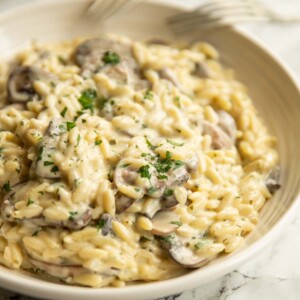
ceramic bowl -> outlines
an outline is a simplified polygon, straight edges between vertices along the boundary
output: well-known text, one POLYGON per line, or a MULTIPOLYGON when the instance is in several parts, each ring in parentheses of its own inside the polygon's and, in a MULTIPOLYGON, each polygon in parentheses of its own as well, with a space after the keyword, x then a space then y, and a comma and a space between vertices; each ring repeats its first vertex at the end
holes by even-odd
MULTIPOLYGON (((272 133, 279 137, 278 150, 280 154, 281 174, 282 187, 270 201, 266 204, 261 212, 260 221, 255 230, 246 239, 245 246, 238 251, 229 255, 221 256, 203 268, 190 272, 185 275, 165 281, 139 284, 127 286, 123 288, 106 288, 96 289, 52 283, 33 278, 15 271, 0 267, 0 286, 39 298, 70 300, 68 299, 113 300, 152 299, 173 294, 200 286, 226 274, 244 262, 248 261, 266 247, 280 232, 285 225, 292 217, 297 205, 297 198, 300 182, 300 173, 297 168, 300 164, 300 143, 298 138, 300 130, 300 95, 299 88, 294 78, 283 64, 254 38, 245 33, 235 29, 221 29, 203 37, 217 48, 221 54, 224 64, 234 69, 239 79, 247 86, 259 112, 266 122, 272 133)), ((68 39, 80 35, 96 36, 103 28, 91 23, 78 27, 78 20, 87 4, 88 0, 45 0, 20 7, 0 15, 0 56, 6 56, 11 55, 16 51, 26 45, 31 39, 44 40, 57 40, 68 39)), ((125 35, 135 39, 145 39, 151 37, 172 38, 164 22, 167 17, 176 14, 184 9, 165 0, 145 2, 118 22, 107 29, 111 32, 125 35)), ((194 38, 196 31, 185 37, 189 39, 194 38)))

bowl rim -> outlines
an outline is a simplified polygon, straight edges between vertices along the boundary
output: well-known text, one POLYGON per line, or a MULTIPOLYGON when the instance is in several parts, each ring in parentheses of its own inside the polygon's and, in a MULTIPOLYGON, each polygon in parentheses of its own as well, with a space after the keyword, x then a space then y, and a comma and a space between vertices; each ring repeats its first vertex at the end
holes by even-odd
MULTIPOLYGON (((244 249, 233 257, 218 264, 212 266, 208 269, 199 269, 181 276, 161 281, 157 281, 145 283, 118 288, 107 287, 96 289, 86 287, 74 286, 63 284, 59 284, 37 279, 29 276, 20 276, 11 272, 8 274, 9 269, 0 269, 0 286, 15 291, 20 291, 25 294, 45 298, 61 299, 61 297, 67 297, 63 299, 70 299, 75 296, 78 299, 108 299, 115 300, 128 297, 133 297, 130 299, 140 299, 136 297, 150 298, 159 297, 178 293, 184 290, 192 289, 214 280, 232 271, 236 267, 262 250, 279 235, 284 226, 292 221, 292 217, 300 203, 300 190, 294 197, 293 202, 283 215, 276 223, 263 237, 244 249), (145 291, 149 289, 149 296, 145 291), (199 271, 202 273, 200 277, 199 271)), ((270 57, 272 62, 277 65, 288 79, 298 93, 300 98, 300 86, 293 71, 287 66, 277 54, 275 54, 256 37, 251 33, 244 29, 235 27, 231 28, 233 32, 246 39, 270 57)), ((63 3, 83 2, 84 0, 36 0, 30 3, 25 3, 9 9, 0 13, 0 22, 13 17, 13 15, 28 10, 46 7, 48 5, 60 5, 63 3)), ((190 3, 172 3, 171 0, 146 0, 149 2, 158 5, 176 8, 180 10, 186 10, 190 3)))

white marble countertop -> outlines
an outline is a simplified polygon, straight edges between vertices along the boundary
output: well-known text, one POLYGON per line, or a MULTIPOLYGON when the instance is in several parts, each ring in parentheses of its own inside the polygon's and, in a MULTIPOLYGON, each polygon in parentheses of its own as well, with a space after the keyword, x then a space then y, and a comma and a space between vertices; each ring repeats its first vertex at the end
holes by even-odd
MULTIPOLYGON (((299 257, 300 249, 300 210, 295 216, 290 225, 286 227, 282 235, 261 254, 233 272, 211 283, 194 290, 185 292, 181 294, 168 297, 163 300, 253 300, 296 300, 300 299, 300 261, 299 257)), ((296 75, 300 79, 300 24, 289 25, 269 24, 260 24, 244 25, 242 26, 262 40, 273 52, 279 55, 296 75)), ((300 14, 300 0, 265 0, 266 3, 273 6, 283 13, 290 14, 300 14)), ((28 300, 33 298, 28 297, 12 292, 0 289, 0 300, 28 300)), ((33 0, 0 0, 0 12, 17 4, 28 2, 33 0)), ((193 5, 201 0, 172 0, 175 1, 188 1, 193 5)))

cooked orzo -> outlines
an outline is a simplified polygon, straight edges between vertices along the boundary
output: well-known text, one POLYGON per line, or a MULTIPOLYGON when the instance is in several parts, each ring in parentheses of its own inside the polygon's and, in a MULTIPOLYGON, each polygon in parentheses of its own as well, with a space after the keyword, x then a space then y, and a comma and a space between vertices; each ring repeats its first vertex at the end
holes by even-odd
POLYGON ((279 187, 278 154, 275 149, 276 140, 267 131, 243 85, 234 78, 233 72, 220 66, 218 53, 211 45, 200 42, 187 46, 178 46, 157 40, 138 42, 115 36, 103 36, 86 40, 80 39, 58 43, 34 43, 27 49, 17 54, 12 61, 3 61, 0 66, 0 181, 2 202, 0 225, 0 262, 7 267, 35 273, 40 277, 57 278, 68 283, 93 287, 112 286, 120 287, 132 282, 162 280, 180 275, 191 268, 199 268, 223 253, 229 253, 241 246, 246 235, 254 229, 259 217, 259 212, 265 202, 279 187))

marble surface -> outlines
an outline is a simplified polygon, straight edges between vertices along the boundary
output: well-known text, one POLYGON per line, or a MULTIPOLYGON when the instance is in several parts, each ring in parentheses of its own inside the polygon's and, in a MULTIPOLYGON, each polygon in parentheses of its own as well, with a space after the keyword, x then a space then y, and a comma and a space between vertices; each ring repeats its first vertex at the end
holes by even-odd
MULTIPOLYGON (((246 300, 250 299, 261 300, 296 300, 300 299, 300 261, 299 257, 300 249, 300 210, 278 238, 278 239, 255 258, 241 267, 229 274, 211 283, 194 290, 171 296, 159 300, 246 300)), ((296 75, 300 80, 300 59, 299 55, 300 45, 300 23, 287 25, 271 24, 266 23, 262 24, 255 24, 242 26, 262 40, 273 52, 279 55, 296 75)), ((273 8, 285 14, 300 14, 300 0, 265 0, 266 3, 273 6, 273 8)), ((0 300, 28 300, 32 298, 4 290, 0 288, 0 300)), ((0 0, 0 11, 2 11, 19 4, 31 1, 32 0, 0 0)), ((192 5, 198 3, 203 0, 171 0, 176 2, 185 1, 192 5)))

